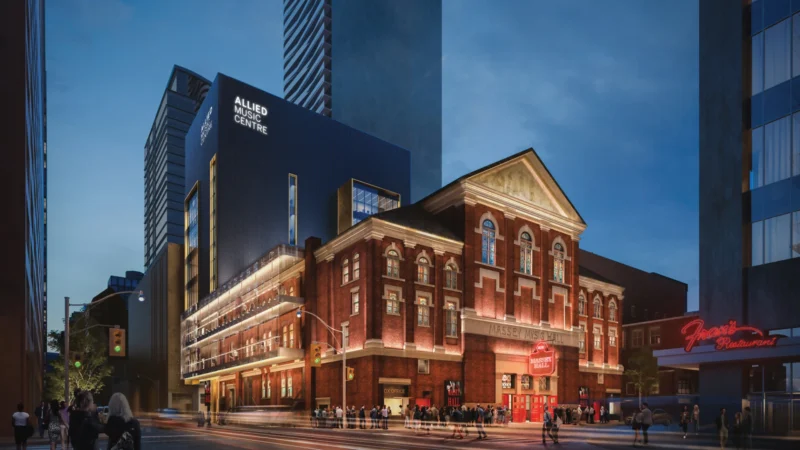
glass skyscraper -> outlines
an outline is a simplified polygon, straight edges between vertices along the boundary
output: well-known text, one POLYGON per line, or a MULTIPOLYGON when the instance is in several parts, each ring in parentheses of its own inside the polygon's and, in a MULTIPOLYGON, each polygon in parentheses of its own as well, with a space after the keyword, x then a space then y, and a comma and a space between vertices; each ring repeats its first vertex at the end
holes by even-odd
POLYGON ((205 97, 211 84, 207 79, 185 68, 174 66, 152 126, 145 147, 145 231, 144 236, 145 268, 149 267, 167 242, 183 244, 184 158, 184 141, 186 133, 195 116, 197 109, 205 97))
POLYGON ((287 100, 332 118, 347 125, 409 150, 411 157, 411 202, 418 200, 441 187, 442 159, 442 8, 440 0, 284 0, 284 95, 287 100))

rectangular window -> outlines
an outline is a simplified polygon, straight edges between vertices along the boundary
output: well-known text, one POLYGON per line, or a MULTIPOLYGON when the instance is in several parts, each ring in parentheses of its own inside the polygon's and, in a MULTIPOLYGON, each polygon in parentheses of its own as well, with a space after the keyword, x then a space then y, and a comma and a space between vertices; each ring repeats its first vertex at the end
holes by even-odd
POLYGON ((514 389, 515 387, 515 381, 516 375, 514 374, 503 374, 501 378, 501 385, 502 389, 514 389))
POLYGON ((751 190, 758 188, 764 185, 763 163, 764 153, 764 131, 763 127, 752 129, 751 134, 751 160, 750 183, 751 190))
POLYGON ((427 359, 418 359, 418 373, 421 374, 429 374, 430 372, 430 361, 427 359))
POLYGON ((272 395, 271 394, 271 377, 270 379, 268 375, 266 383, 267 387, 266 396, 268 399, 271 399, 272 395))
POLYGON ((349 275, 349 260, 345 259, 343 262, 342 267, 342 285, 343 285, 347 284, 350 280, 349 275))
POLYGON ((429 284, 430 281, 429 276, 429 267, 426 265, 422 263, 421 262, 418 266, 418 281, 421 283, 429 284))
POLYGON ((781 216, 775 217, 764 221, 764 264, 783 260, 791 258, 792 249, 791 248, 791 214, 786 214, 781 216))
POLYGON ((691 384, 689 380, 687 379, 680 379, 678 380, 677 389, 677 394, 691 394, 691 384))
POLYGON ((281 372, 281 397, 284 398, 287 396, 287 385, 286 374, 285 372, 281 372))
POLYGON ((751 38, 752 52, 752 62, 751 66, 752 72, 752 90, 751 94, 755 95, 759 93, 763 90, 764 80, 764 55, 763 42, 764 34, 760 33, 751 38))
POLYGON ((287 377, 287 387, 288 397, 293 397, 293 385, 292 387, 293 382, 293 378, 291 374, 290 373, 287 377))
POLYGON ((286 348, 288 343, 288 328, 287 326, 283 326, 282 345, 282 347, 286 348))
POLYGON ((446 331, 446 337, 457 337, 457 317, 456 304, 452 302, 447 302, 446 331))
POLYGON ((210 177, 209 190, 210 194, 209 217, 209 227, 210 245, 209 249, 210 261, 210 291, 216 290, 218 285, 217 272, 217 231, 216 222, 217 201, 216 197, 217 183, 217 171, 216 154, 211 158, 209 170, 210 177))
POLYGON ((345 348, 349 348, 349 328, 348 326, 344 326, 342 327, 343 331, 343 344, 345 348))
POLYGON ((198 244, 199 228, 198 224, 199 220, 199 210, 198 189, 196 184, 184 206, 185 210, 184 221, 185 219, 185 294, 185 308, 187 309, 198 304, 199 297, 198 275, 199 267, 199 255, 198 244))
POLYGON ((457 272, 449 268, 445 268, 445 287, 449 289, 457 289, 457 272))
POLYGON ((754 266, 760 265, 764 263, 764 221, 759 221, 751 224, 751 265, 754 266))
MULTIPOLYGON (((798 212, 794 212, 792 221, 793 225, 793 234, 792 241, 793 257, 795 258, 800 257, 800 211, 798 212)), ((800 378, 800 374, 798 374, 798 378, 800 378)))
POLYGON ((386 310, 387 314, 399 315, 399 297, 397 291, 389 291, 388 296, 386 302, 386 310))
POLYGON ((297 202, 298 198, 297 188, 298 190, 297 175, 289 173, 288 203, 288 220, 289 218, 288 231, 289 245, 296 246, 297 244, 297 216, 298 206, 297 202))
POLYGON ((549 392, 551 389, 551 377, 547 376, 543 377, 539 377, 539 391, 544 392, 549 392))
POLYGON ((793 76, 800 76, 800 14, 796 14, 793 18, 793 38, 792 36, 793 44, 792 42, 793 56, 792 60, 793 62, 793 76))
POLYGON ((661 344, 661 336, 660 327, 651 327, 649 330, 649 340, 650 346, 657 346, 661 344))
POLYGON ((764 128, 764 163, 763 167, 764 175, 764 185, 776 182, 790 177, 792 169, 791 162, 791 125, 790 118, 788 116, 768 124, 764 128))
POLYGON ((791 23, 788 18, 765 30, 764 35, 764 89, 766 90, 787 80, 791 77, 791 23))
POLYGON ((395 278, 399 278, 399 260, 391 255, 387 257, 387 276, 395 278))
POLYGON ((643 330, 638 329, 632 331, 632 347, 635 348, 639 348, 643 346, 644 344, 644 335, 643 330))
POLYGON ((586 338, 586 327, 584 324, 580 324, 579 327, 580 332, 579 341, 579 353, 586 353, 586 346, 585 342, 586 338))
POLYGON ((418 326, 430 326, 430 312, 427 298, 423 297, 418 297, 418 304, 417 308, 418 312, 418 326))
POLYGON ((360 309, 359 292, 357 291, 355 292, 351 292, 351 315, 354 315, 359 314, 360 309))
POLYGON ((601 329, 598 327, 594 327, 593 332, 594 348, 598 350, 602 349, 602 338, 601 329))
POLYGON ((614 347, 618 346, 617 345, 617 336, 616 329, 609 329, 609 346, 614 347))
POLYGON ((353 279, 356 280, 360 278, 360 259, 359 254, 355 254, 353 260, 353 279))
POLYGON ((289 348, 294 348, 295 337, 294 336, 294 325, 292 322, 289 327, 289 348))

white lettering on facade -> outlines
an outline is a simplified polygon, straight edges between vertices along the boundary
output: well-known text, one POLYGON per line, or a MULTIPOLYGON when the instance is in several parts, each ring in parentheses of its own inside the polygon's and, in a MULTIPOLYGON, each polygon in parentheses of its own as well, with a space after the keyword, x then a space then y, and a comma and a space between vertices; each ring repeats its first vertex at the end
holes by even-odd
POLYGON ((555 344, 561 344, 565 343, 563 334, 550 331, 527 328, 510 325, 495 324, 491 324, 489 330, 489 335, 504 338, 509 338, 518 340, 533 341, 543 340, 555 344))
POLYGON ((237 96, 234 103, 234 121, 238 124, 254 130, 264 135, 268 135, 267 128, 263 123, 263 122, 268 113, 267 108, 263 106, 237 96))
POLYGON ((211 115, 214 107, 210 107, 205 119, 201 127, 200 134, 201 142, 201 146, 203 145, 206 138, 209 132, 212 128, 213 124, 211 120, 211 115))

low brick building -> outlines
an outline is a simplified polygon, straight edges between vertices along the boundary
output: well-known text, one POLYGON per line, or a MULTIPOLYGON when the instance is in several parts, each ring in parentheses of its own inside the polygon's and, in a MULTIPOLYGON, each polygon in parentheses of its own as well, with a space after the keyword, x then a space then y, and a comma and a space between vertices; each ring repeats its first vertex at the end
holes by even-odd
POLYGON ((347 405, 388 404, 397 412, 401 405, 504 404, 513 410, 514 420, 540 420, 542 405, 592 403, 613 406, 622 389, 619 343, 622 331, 623 288, 579 265, 579 240, 586 224, 533 150, 527 150, 460 178, 417 203, 368 217, 324 244, 318 238, 307 239, 304 250, 286 246, 278 248, 184 314, 184 379, 191 383, 208 382, 213 411, 236 405, 290 404, 304 409, 342 404, 342 340, 346 348, 347 367, 354 369, 354 378, 347 382, 347 405), (318 368, 307 351, 315 343, 325 344, 318 368))

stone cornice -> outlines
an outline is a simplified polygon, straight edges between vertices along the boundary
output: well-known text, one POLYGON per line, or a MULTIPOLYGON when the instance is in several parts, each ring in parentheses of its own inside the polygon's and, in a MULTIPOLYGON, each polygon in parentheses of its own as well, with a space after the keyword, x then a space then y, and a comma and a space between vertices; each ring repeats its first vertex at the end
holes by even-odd
POLYGON ((362 240, 390 237, 401 240, 405 243, 418 245, 431 248, 436 252, 444 252, 462 255, 463 242, 443 237, 420 230, 370 217, 336 237, 314 252, 317 262, 322 262, 346 248, 362 240))
POLYGON ((615 296, 619 300, 623 299, 624 288, 617 285, 597 280, 584 276, 579 276, 579 284, 581 288, 586 288, 588 292, 597 291, 602 292, 603 295, 607 297, 611 295, 615 296))

